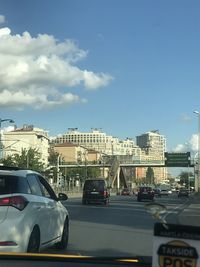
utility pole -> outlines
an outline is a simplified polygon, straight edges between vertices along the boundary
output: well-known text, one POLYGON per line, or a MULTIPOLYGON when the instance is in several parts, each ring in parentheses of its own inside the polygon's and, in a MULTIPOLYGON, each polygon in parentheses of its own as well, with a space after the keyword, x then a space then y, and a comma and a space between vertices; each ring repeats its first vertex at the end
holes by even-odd
POLYGON ((197 177, 195 185, 196 189, 198 193, 200 190, 200 113, 199 111, 195 111, 192 113, 195 113, 198 117, 198 155, 197 170, 197 177))
POLYGON ((85 181, 87 178, 87 165, 86 152, 86 148, 85 150, 85 154, 84 152, 85 160, 85 181))

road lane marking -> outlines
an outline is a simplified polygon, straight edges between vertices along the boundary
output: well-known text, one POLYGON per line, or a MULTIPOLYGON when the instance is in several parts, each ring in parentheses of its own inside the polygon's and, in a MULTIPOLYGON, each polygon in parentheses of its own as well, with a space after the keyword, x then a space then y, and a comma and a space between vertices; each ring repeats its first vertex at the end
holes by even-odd
POLYGON ((163 217, 163 219, 166 219, 168 216, 176 211, 176 213, 177 215, 179 211, 180 212, 183 207, 186 206, 189 201, 189 198, 188 200, 181 204, 177 206, 171 210, 168 211, 163 217))

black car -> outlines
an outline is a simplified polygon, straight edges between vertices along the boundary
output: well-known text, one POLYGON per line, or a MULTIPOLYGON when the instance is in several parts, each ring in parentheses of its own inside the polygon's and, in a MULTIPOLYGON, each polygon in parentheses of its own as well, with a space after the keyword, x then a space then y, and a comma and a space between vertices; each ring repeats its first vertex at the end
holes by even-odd
POLYGON ((83 190, 82 203, 82 204, 95 203, 102 203, 106 205, 109 203, 109 199, 110 195, 109 190, 108 191, 106 180, 102 179, 87 179, 84 184, 83 190))
POLYGON ((159 197, 161 197, 161 189, 159 188, 155 188, 154 191, 154 196, 159 197))
POLYGON ((154 192, 152 188, 150 187, 140 187, 138 192, 137 199, 139 201, 143 200, 144 199, 150 200, 153 201, 154 199, 154 192))
POLYGON ((187 189, 180 189, 178 193, 178 197, 189 197, 189 190, 187 189))

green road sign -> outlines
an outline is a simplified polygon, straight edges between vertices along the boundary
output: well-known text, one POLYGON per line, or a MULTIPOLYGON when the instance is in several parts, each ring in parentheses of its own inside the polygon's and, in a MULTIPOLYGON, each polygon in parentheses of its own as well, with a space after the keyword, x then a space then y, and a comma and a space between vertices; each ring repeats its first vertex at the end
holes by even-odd
POLYGON ((194 176, 190 176, 189 179, 190 181, 194 181, 195 179, 195 177, 194 176))
POLYGON ((165 166, 168 167, 187 167, 191 166, 190 156, 190 152, 184 153, 170 153, 166 152, 165 155, 165 166))

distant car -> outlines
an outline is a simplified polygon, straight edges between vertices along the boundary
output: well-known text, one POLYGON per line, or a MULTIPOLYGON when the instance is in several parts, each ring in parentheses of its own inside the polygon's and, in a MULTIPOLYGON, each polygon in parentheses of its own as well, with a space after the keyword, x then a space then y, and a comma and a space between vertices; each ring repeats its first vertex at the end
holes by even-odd
POLYGON ((178 193, 178 197, 189 197, 189 190, 187 189, 180 189, 178 193))
POLYGON ((165 189, 161 189, 160 195, 163 196, 168 196, 169 194, 169 190, 165 189))
POLYGON ((121 191, 121 195, 131 195, 131 191, 127 188, 125 188, 121 191))
POLYGON ((154 195, 158 197, 161 197, 161 189, 159 188, 155 188, 154 191, 154 195))
POLYGON ((138 201, 142 201, 143 199, 148 200, 149 200, 153 201, 154 199, 154 192, 152 188, 153 187, 140 187, 137 195, 137 199, 138 201))
POLYGON ((84 183, 82 199, 82 204, 85 205, 91 203, 102 203, 106 205, 109 203, 110 194, 105 180, 103 179, 86 179, 84 183))
POLYGON ((69 218, 68 211, 61 202, 62 201, 67 200, 67 195, 59 193, 58 198, 46 180, 39 173, 29 170, 25 170, 13 167, 0 166, 0 252, 38 252, 43 249, 56 244, 59 248, 63 249, 67 248, 69 232, 69 218))

